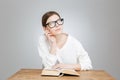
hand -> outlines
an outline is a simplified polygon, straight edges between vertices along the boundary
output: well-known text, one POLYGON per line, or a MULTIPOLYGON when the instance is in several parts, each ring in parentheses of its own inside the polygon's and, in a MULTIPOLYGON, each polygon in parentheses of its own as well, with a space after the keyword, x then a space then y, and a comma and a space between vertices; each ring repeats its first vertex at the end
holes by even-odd
POLYGON ((47 29, 45 34, 49 42, 50 46, 50 51, 48 51, 52 54, 56 54, 57 47, 56 42, 56 37, 55 39, 54 35, 52 35, 47 29))
POLYGON ((61 64, 57 64, 52 67, 54 69, 70 69, 71 67, 72 66, 68 64, 64 64, 60 63, 61 64))
POLYGON ((56 42, 56 40, 54 36, 55 35, 53 35, 48 31, 46 29, 46 33, 45 34, 47 38, 49 41, 50 45, 53 44, 57 43, 56 42))
POLYGON ((80 64, 65 64, 59 63, 61 64, 57 64, 52 67, 54 69, 69 69, 80 70, 80 64))

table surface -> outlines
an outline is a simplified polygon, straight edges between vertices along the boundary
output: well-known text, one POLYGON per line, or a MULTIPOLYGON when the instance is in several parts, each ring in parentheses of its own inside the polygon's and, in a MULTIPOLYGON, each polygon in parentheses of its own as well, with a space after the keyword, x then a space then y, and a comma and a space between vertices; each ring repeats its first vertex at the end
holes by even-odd
POLYGON ((96 70, 82 71, 78 71, 79 74, 80 72, 80 76, 64 76, 60 77, 50 76, 41 76, 41 73, 42 69, 22 69, 20 70, 14 74, 10 77, 9 76, 8 80, 115 80, 113 77, 103 70, 96 70))

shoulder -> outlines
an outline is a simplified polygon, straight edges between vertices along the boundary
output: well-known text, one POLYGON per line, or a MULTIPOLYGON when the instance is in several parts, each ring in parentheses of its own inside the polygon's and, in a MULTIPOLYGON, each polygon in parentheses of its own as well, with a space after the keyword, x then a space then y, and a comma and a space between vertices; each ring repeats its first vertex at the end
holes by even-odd
POLYGON ((69 40, 72 40, 74 42, 80 42, 78 39, 73 36, 69 34, 68 35, 69 40))
POLYGON ((39 43, 47 41, 46 40, 46 36, 43 34, 41 34, 38 39, 39 41, 39 43))
POLYGON ((76 46, 82 46, 81 42, 79 41, 81 40, 79 40, 73 36, 69 34, 68 38, 70 42, 71 42, 76 46))
POLYGON ((39 40, 45 40, 46 38, 47 37, 43 34, 42 33, 39 37, 39 40))

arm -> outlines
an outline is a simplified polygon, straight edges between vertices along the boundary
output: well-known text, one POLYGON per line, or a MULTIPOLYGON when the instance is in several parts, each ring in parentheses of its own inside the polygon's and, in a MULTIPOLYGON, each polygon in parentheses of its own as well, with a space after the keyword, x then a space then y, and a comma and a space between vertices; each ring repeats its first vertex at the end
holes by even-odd
POLYGON ((92 69, 92 64, 89 56, 88 55, 88 54, 83 47, 80 42, 76 41, 76 45, 78 58, 79 63, 81 67, 81 70, 88 70, 92 69))
POLYGON ((73 46, 74 44, 74 49, 76 50, 75 54, 78 56, 76 56, 77 62, 77 64, 57 64, 54 66, 52 67, 55 68, 65 68, 77 70, 87 70, 92 69, 91 61, 88 55, 88 54, 84 49, 80 43, 80 42, 73 38, 72 37, 72 41, 71 39, 73 46))
POLYGON ((40 36, 38 48, 40 58, 41 56, 43 66, 46 68, 50 68, 49 69, 54 65, 56 64, 57 60, 57 56, 52 54, 50 54, 49 49, 48 42, 47 44, 45 35, 41 35, 43 36, 40 36))
POLYGON ((55 55, 56 55, 57 49, 56 39, 55 36, 54 36, 47 30, 45 30, 45 35, 47 38, 48 43, 50 46, 49 53, 55 55))
POLYGON ((81 64, 81 70, 88 70, 92 69, 92 65, 89 55, 88 57, 88 53, 86 51, 79 55, 79 59, 78 57, 79 62, 80 66, 81 64))
POLYGON ((52 67, 54 69, 72 69, 77 70, 81 70, 80 65, 81 64, 65 64, 59 63, 61 64, 57 64, 52 67))

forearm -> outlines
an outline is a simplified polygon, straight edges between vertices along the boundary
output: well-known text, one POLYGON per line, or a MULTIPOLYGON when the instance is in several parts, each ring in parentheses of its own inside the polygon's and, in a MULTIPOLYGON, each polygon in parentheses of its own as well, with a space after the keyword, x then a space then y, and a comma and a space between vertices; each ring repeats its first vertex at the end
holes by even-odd
POLYGON ((81 70, 80 64, 63 64, 59 63, 61 64, 57 64, 53 66, 53 69, 60 69, 58 68, 63 69, 72 69, 77 70, 81 70))
POLYGON ((80 64, 73 64, 71 65, 74 70, 81 70, 80 64))
POLYGON ((54 55, 56 54, 57 48, 55 43, 53 44, 51 44, 50 49, 50 51, 49 52, 54 55))

